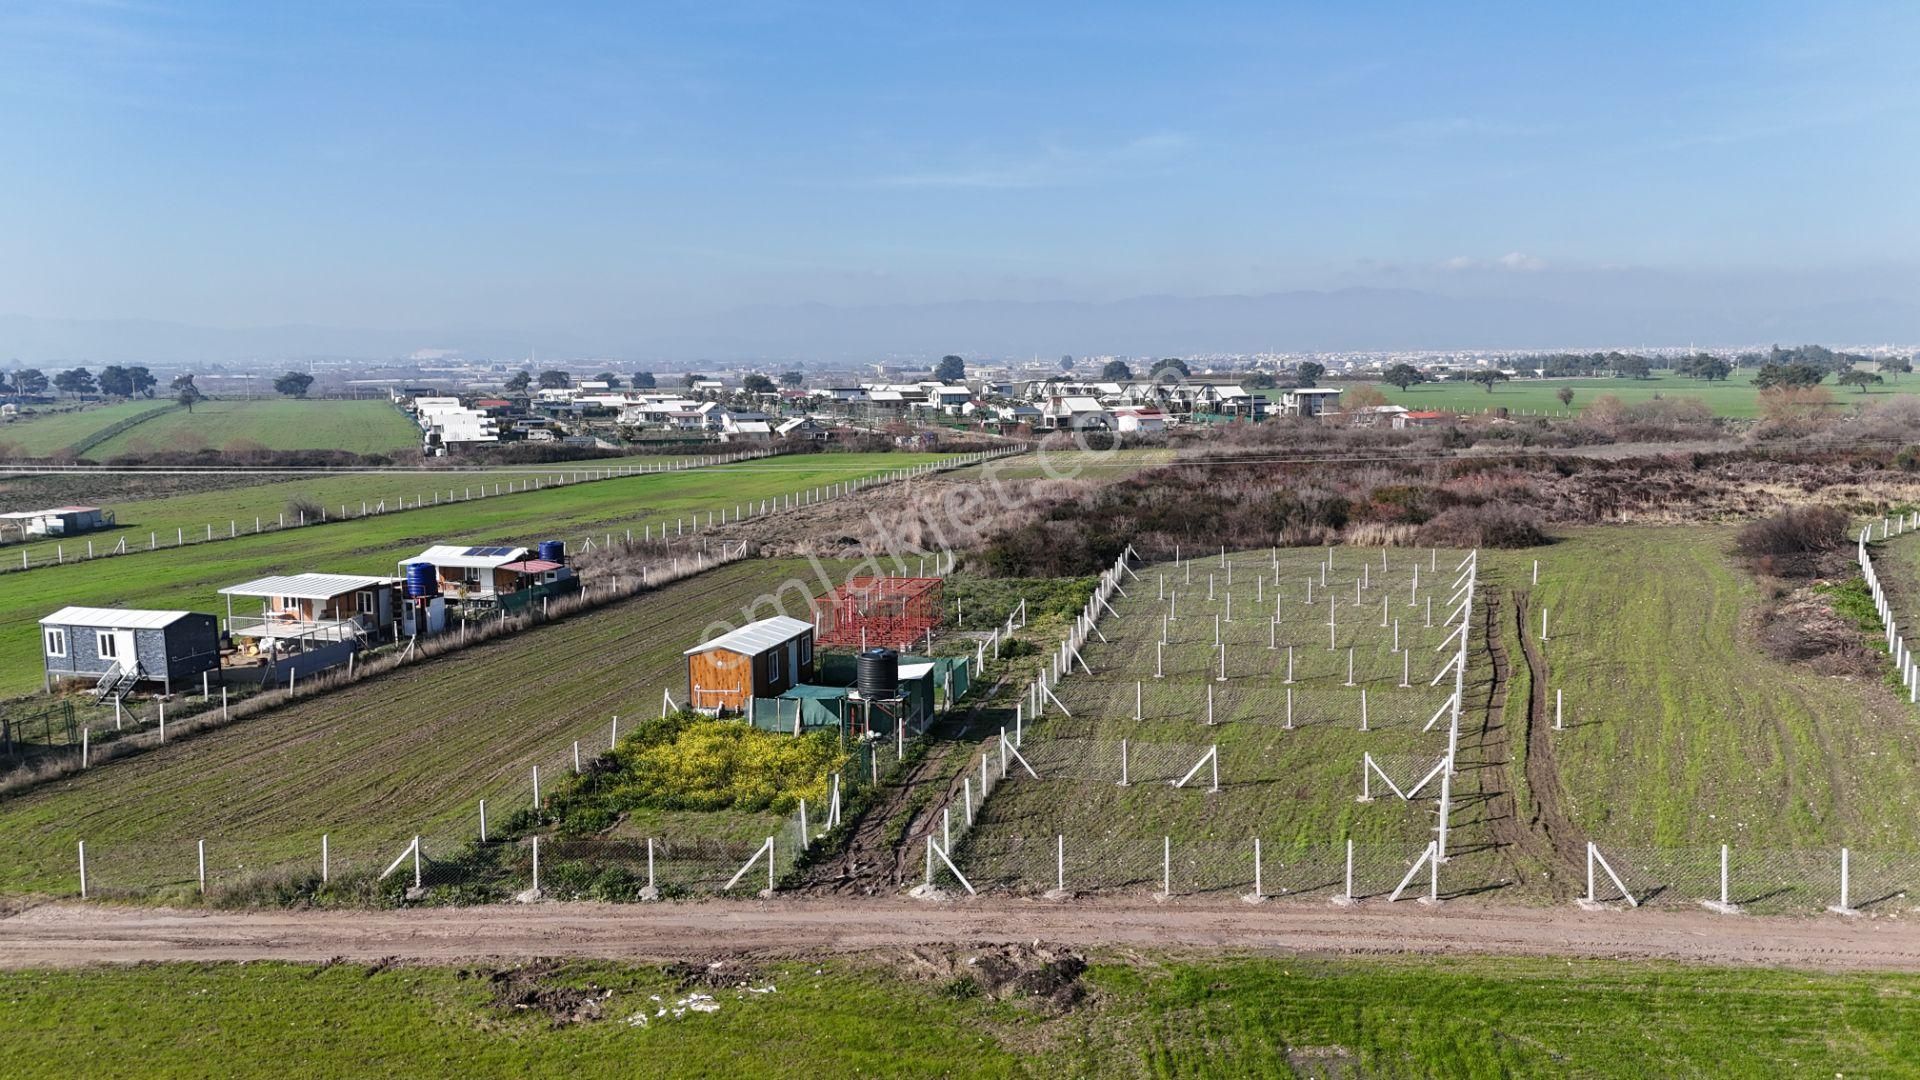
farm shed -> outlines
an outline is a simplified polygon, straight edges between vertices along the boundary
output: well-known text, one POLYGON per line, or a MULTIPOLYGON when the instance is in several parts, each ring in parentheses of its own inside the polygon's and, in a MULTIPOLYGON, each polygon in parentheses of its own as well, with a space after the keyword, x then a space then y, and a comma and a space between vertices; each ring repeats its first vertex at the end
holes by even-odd
POLYGON ((16 531, 19 539, 35 536, 58 537, 89 533, 113 527, 115 523, 114 513, 97 507, 83 506, 66 506, 41 510, 23 511, 0 514, 0 539, 5 539, 8 531, 16 531))
POLYGON ((218 669, 221 660, 216 616, 194 612, 82 607, 69 606, 40 619, 46 690, 59 680, 96 679, 99 697, 122 696, 140 682, 158 683, 167 694, 177 685, 195 685, 202 673, 218 669))
POLYGON ((689 700, 693 708, 712 711, 744 711, 750 698, 776 698, 794 686, 811 680, 814 669, 814 628, 808 622, 776 615, 721 635, 686 651, 689 700))
POLYGON ((401 575, 407 563, 427 563, 435 568, 440 594, 453 599, 474 600, 492 600, 499 592, 510 592, 520 588, 518 573, 503 568, 526 559, 528 551, 525 547, 505 546, 477 546, 433 545, 414 558, 401 561, 401 575))
POLYGON ((365 641, 393 623, 395 579, 376 576, 305 573, 266 577, 217 590, 227 598, 226 631, 231 637, 256 642, 256 651, 304 650, 318 644, 365 641), (233 614, 233 597, 260 598, 260 615, 233 614))

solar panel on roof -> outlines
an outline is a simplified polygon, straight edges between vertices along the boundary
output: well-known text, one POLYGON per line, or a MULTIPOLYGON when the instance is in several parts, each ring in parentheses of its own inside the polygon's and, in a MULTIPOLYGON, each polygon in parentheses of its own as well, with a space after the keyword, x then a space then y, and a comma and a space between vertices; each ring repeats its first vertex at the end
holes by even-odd
POLYGON ((481 546, 468 548, 465 553, 470 556, 483 557, 495 557, 510 554, 514 549, 510 547, 500 546, 481 546))

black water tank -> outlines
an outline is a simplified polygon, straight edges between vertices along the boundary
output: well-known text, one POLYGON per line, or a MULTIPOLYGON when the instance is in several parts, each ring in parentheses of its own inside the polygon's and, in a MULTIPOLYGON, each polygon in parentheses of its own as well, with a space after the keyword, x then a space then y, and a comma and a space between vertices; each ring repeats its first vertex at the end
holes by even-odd
POLYGON ((859 653, 857 657, 857 688, 861 697, 868 700, 888 700, 898 697, 899 673, 899 655, 895 650, 884 648, 872 648, 859 653))

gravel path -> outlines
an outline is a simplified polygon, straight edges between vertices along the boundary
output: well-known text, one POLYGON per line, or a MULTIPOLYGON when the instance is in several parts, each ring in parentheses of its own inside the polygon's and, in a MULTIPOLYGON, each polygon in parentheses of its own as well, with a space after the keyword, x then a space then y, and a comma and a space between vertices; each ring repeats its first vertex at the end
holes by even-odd
POLYGON ((1840 970, 1920 970, 1920 922, 1897 918, 1754 918, 1697 912, 1583 911, 1573 908, 1424 907, 1412 902, 1342 909, 1290 902, 1252 906, 1233 899, 1159 904, 1148 900, 919 902, 902 899, 782 900, 770 902, 709 901, 658 905, 553 904, 381 911, 210 912, 59 903, 34 907, 0 920, 0 967, 31 968, 156 961, 368 961, 382 959, 451 963, 484 959, 571 956, 653 961, 734 955, 807 956, 952 943, 1050 942, 1085 948, 1375 955, 1556 956, 1840 970))

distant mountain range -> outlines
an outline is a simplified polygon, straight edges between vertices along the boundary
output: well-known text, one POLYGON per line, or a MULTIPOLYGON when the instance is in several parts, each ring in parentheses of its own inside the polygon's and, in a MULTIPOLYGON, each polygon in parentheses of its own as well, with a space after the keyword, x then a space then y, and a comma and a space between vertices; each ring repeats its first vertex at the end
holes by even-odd
POLYGON ((99 321, 0 316, 0 360, 44 365, 118 362, 268 364, 311 357, 398 358, 422 348, 454 348, 471 357, 600 357, 631 361, 708 362, 815 358, 834 361, 953 352, 972 357, 1226 353, 1311 350, 1536 349, 1799 343, 1855 344, 1920 341, 1920 302, 1880 297, 1788 307, 1677 303, 1665 307, 1522 297, 1462 297, 1409 289, 1352 289, 1187 297, 1154 294, 1105 303, 980 301, 842 307, 818 304, 748 306, 716 314, 604 327, 499 331, 452 327, 382 330, 311 326, 213 328, 158 321, 99 321))

